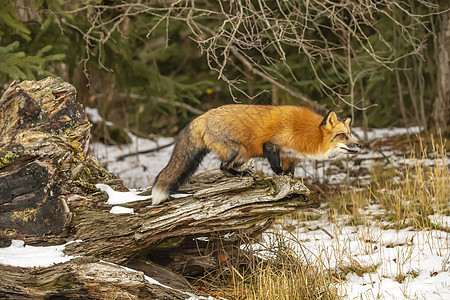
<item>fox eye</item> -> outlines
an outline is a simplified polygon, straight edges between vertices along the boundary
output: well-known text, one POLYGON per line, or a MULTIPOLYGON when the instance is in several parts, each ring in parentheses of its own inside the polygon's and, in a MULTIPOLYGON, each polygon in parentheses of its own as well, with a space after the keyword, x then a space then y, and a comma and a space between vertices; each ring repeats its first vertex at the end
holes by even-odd
POLYGON ((345 133, 341 133, 337 135, 345 139, 348 139, 347 135, 345 133))

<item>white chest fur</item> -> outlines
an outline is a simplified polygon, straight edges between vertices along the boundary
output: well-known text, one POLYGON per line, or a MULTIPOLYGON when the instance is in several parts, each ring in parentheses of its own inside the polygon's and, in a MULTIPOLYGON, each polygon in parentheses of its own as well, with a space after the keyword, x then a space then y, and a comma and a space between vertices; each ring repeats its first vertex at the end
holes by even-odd
POLYGON ((338 145, 334 147, 330 149, 326 152, 324 153, 320 152, 313 154, 303 153, 299 152, 296 150, 291 148, 287 148, 281 149, 280 154, 281 157, 288 157, 292 158, 301 159, 308 158, 306 159, 325 160, 330 160, 339 158, 347 153, 347 151, 341 147, 339 145, 341 144, 338 144, 338 145))

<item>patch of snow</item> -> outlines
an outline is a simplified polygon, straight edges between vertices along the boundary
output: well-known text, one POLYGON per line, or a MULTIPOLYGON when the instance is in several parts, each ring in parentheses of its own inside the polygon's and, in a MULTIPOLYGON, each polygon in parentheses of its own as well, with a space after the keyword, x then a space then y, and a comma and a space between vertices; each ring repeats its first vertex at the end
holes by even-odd
MULTIPOLYGON (((369 141, 371 140, 382 139, 401 135, 410 134, 416 134, 422 132, 423 129, 419 126, 413 126, 415 127, 403 128, 399 128, 395 127, 389 128, 372 128, 367 131, 367 137, 369 141)), ((364 132, 363 128, 359 127, 353 127, 352 132, 360 138, 364 138, 364 132)))
POLYGON ((151 196, 144 196, 138 195, 138 191, 120 192, 116 191, 112 189, 109 185, 103 184, 96 184, 95 186, 108 194, 108 201, 105 203, 112 205, 121 204, 138 201, 147 200, 151 198, 151 196))
POLYGON ((197 237, 192 240, 197 240, 205 242, 208 242, 210 240, 209 237, 197 237))
POLYGON ((450 227, 450 216, 437 214, 433 214, 435 215, 429 215, 428 218, 433 224, 445 227, 450 227))
MULTIPOLYGON (((105 203, 110 205, 123 204, 138 201, 148 200, 152 198, 152 195, 144 196, 138 194, 143 192, 142 190, 132 189, 128 192, 119 192, 112 189, 109 185, 103 184, 96 184, 95 186, 108 194, 108 201, 105 203)), ((134 213, 133 209, 119 206, 115 206, 111 208, 110 213, 120 214, 125 213, 134 213)), ((193 194, 176 193, 169 196, 176 198, 182 198, 187 197, 193 194)))
POLYGON ((174 194, 170 194, 171 197, 176 198, 182 198, 187 197, 192 195, 192 194, 176 193, 174 194))
POLYGON ((4 248, 0 248, 0 264, 9 265, 19 267, 46 267, 54 265, 54 264, 66 262, 75 257, 66 255, 63 251, 66 245, 72 243, 70 242, 62 245, 41 247, 25 245, 23 240, 12 240, 11 246, 4 248))
MULTIPOLYGON (((284 244, 296 251, 306 263, 317 263, 325 269, 339 272, 340 268, 356 263, 368 267, 377 265, 376 271, 359 276, 354 273, 349 273, 343 283, 338 286, 340 294, 346 299, 450 299, 450 257, 449 234, 439 230, 423 230, 419 231, 408 228, 397 230, 392 229, 382 230, 382 224, 367 220, 368 224, 356 226, 344 225, 347 221, 349 216, 338 216, 339 220, 332 224, 324 214, 321 219, 290 224, 295 228, 292 232, 287 232, 282 225, 262 234, 262 243, 253 245, 253 249, 257 250, 260 256, 274 257, 274 253, 267 249, 275 249, 281 235, 284 244)), ((374 206, 369 210, 373 214, 380 214, 381 207, 374 206)))
POLYGON ((134 214, 134 209, 132 208, 128 208, 120 206, 113 206, 110 210, 109 212, 113 214, 134 214))
POLYGON ((104 120, 102 116, 100 114, 97 108, 85 107, 85 112, 91 122, 94 123, 102 122, 104 120))

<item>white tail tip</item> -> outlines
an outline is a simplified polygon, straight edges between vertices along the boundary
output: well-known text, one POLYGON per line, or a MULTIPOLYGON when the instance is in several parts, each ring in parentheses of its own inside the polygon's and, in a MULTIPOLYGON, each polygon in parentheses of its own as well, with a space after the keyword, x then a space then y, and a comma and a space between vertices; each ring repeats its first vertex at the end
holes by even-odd
POLYGON ((168 191, 162 190, 157 187, 154 187, 152 190, 152 205, 157 205, 165 201, 169 198, 169 194, 170 195, 168 191))

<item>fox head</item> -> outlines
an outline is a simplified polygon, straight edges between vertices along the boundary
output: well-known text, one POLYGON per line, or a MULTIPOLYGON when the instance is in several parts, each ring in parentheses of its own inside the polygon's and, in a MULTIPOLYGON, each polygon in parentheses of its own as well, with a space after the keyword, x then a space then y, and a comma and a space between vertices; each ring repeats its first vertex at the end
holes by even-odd
POLYGON ((320 125, 320 129, 323 138, 322 143, 322 149, 323 153, 327 159, 337 159, 347 154, 353 154, 357 153, 361 150, 362 146, 358 142, 354 140, 351 136, 350 128, 351 118, 347 118, 343 120, 339 120, 335 112, 331 110, 324 118, 320 125))

